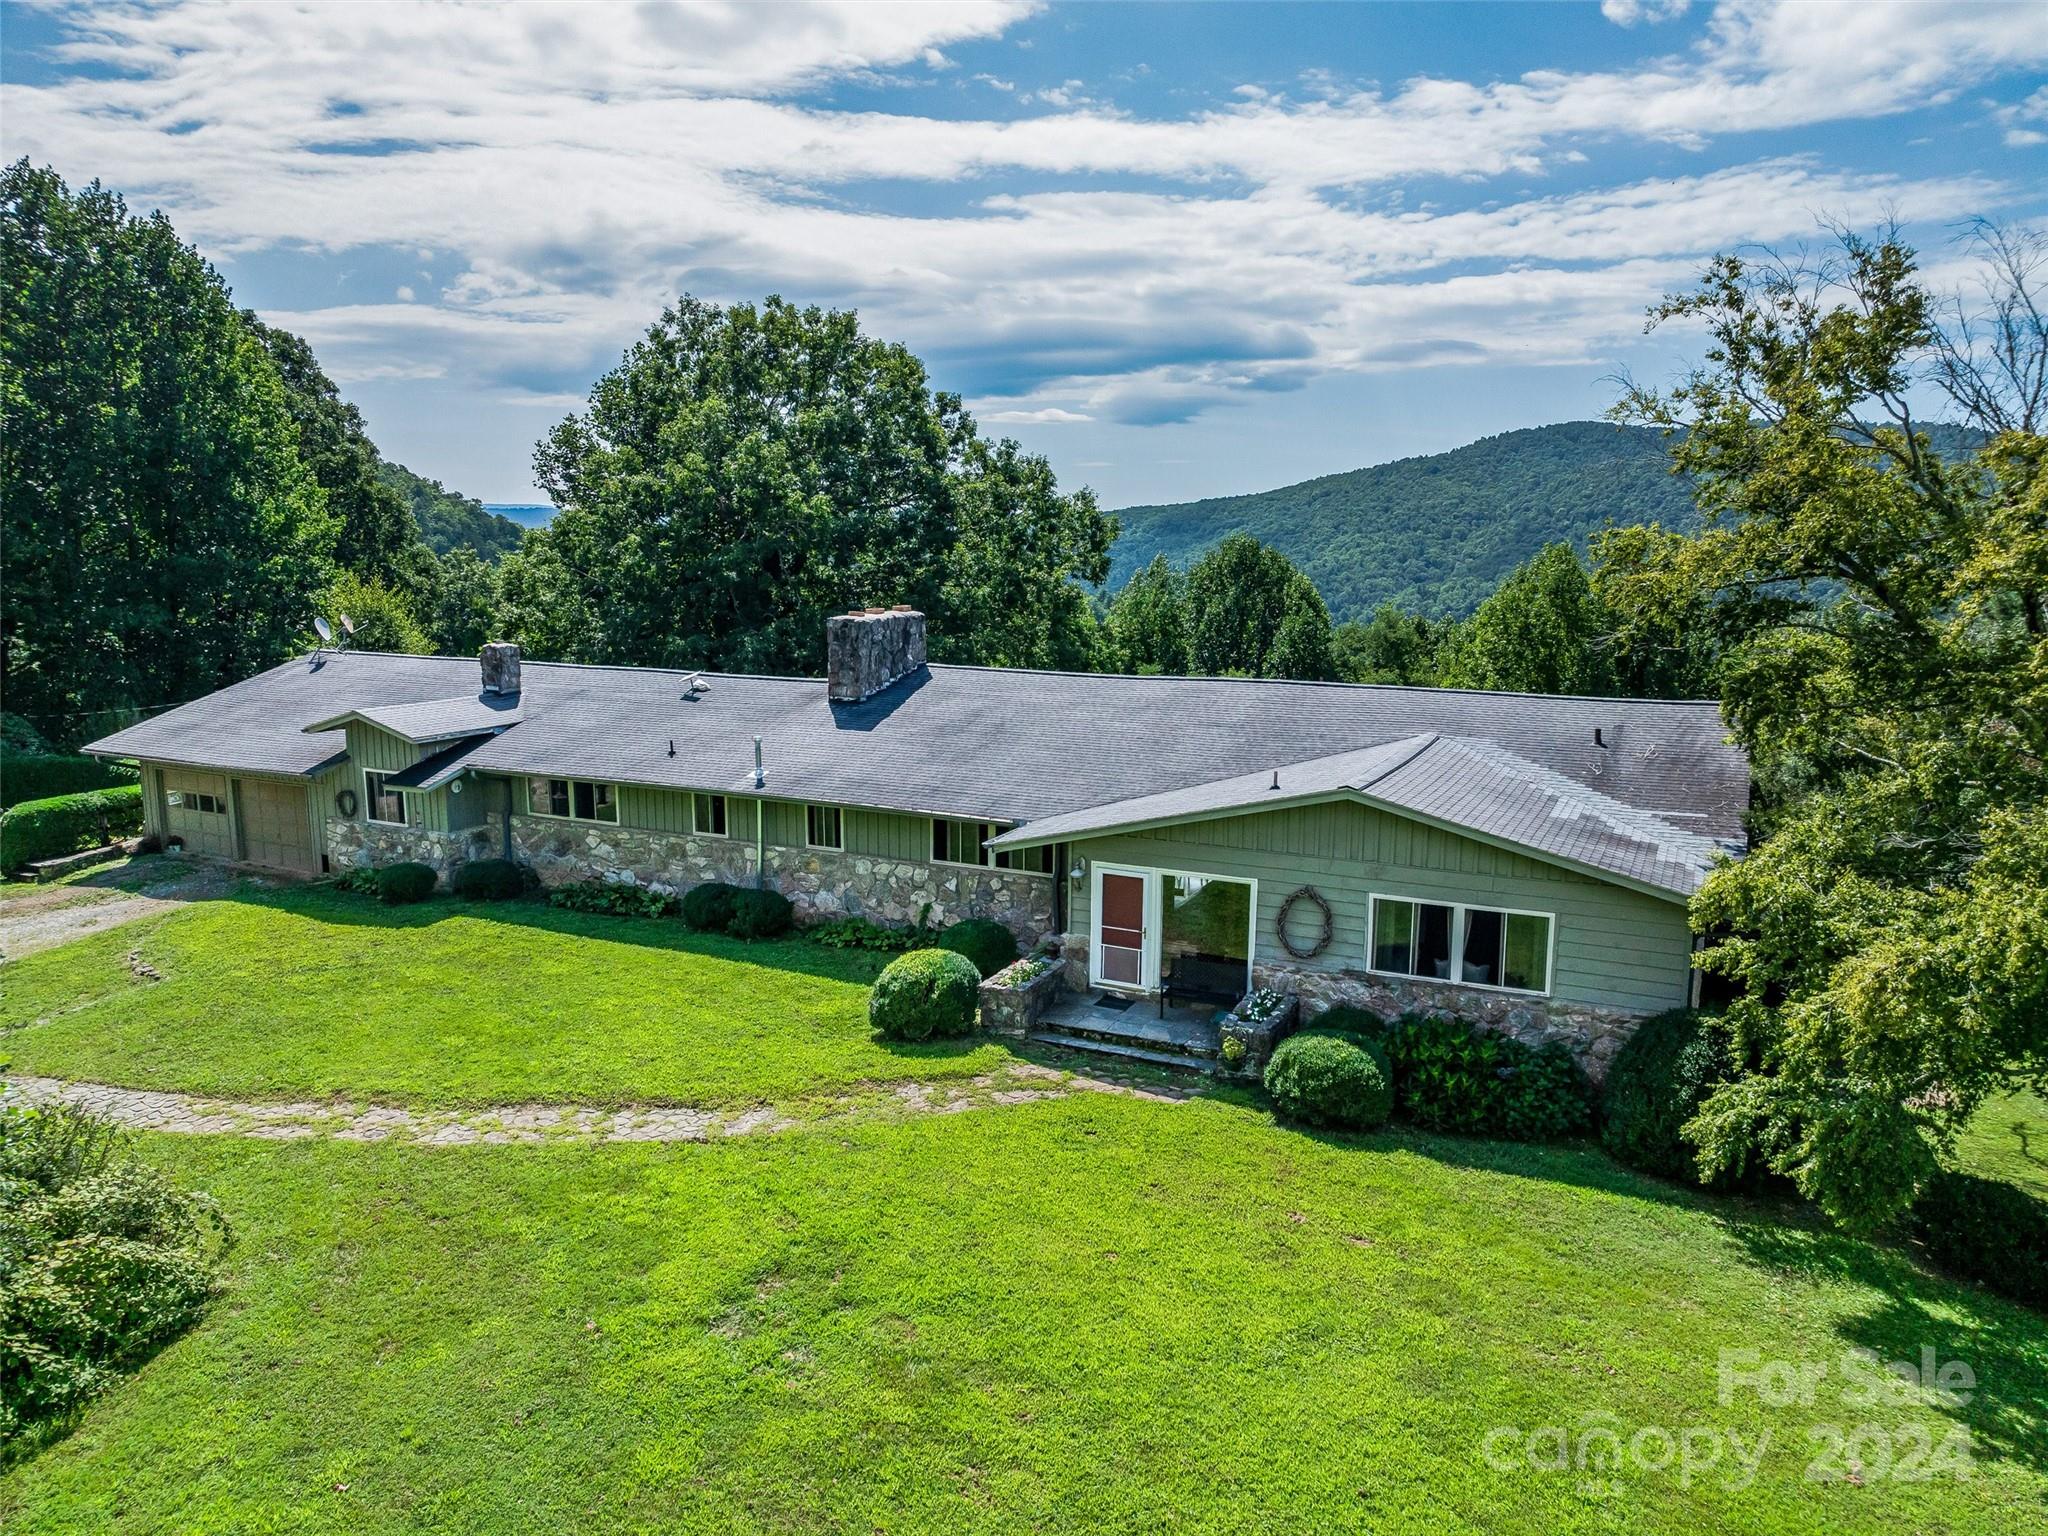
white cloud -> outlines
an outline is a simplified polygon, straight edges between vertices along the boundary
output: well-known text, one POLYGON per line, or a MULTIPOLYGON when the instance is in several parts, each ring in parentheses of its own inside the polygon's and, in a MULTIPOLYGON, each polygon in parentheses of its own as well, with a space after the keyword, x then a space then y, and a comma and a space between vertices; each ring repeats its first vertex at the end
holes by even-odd
POLYGON ((409 304, 415 301, 416 297, 415 290, 409 285, 400 285, 396 290, 396 297, 401 301, 409 304))
MULTIPOLYGON (((1303 100, 1256 86, 1180 118, 1141 117, 1090 104, 1078 79, 1036 90, 1035 115, 949 120, 904 111, 822 111, 794 99, 818 80, 954 61, 945 51, 1000 34, 1030 7, 996 0, 896 5, 788 4, 772 17, 740 4, 348 6, 187 3, 79 11, 66 58, 80 70, 55 84, 5 88, 10 150, 125 189, 211 251, 387 249, 438 264, 427 301, 307 308, 275 317, 307 335, 339 378, 450 377, 488 397, 559 406, 569 381, 593 377, 681 289, 732 298, 770 292, 861 307, 871 327, 978 381, 993 423, 1175 420, 1246 392, 1290 388, 1325 370, 1379 371, 1462 362, 1586 363, 1639 332, 1644 306, 1717 247, 1806 236, 1820 213, 1867 223, 1895 205, 1922 221, 1986 212, 2008 194, 1988 177, 1891 178, 1780 155, 1658 179, 1480 204, 1486 178, 1538 179, 1624 141, 1699 148, 1726 134, 1904 112, 2048 58, 2048 35, 2020 5, 1720 6, 1696 48, 1621 71, 1538 72, 1496 81, 1415 78, 1380 90, 1313 80, 1303 100), (925 214, 862 207, 864 182, 929 182, 941 206, 925 214), (1414 179, 1470 183, 1475 207, 1410 206, 1397 195, 1414 179), (1071 178, 1129 177, 1152 191, 1085 190, 1071 178)), ((1655 21, 1675 12, 1668 0, 1608 0, 1610 18, 1655 21)), ((2025 135, 2040 92, 2000 122, 2025 135)), ((973 76, 1022 104, 1018 82, 973 76)))
POLYGON ((1620 26, 1631 27, 1640 22, 1658 24, 1675 18, 1689 10, 1690 0, 1602 0, 1601 8, 1603 16, 1620 26))

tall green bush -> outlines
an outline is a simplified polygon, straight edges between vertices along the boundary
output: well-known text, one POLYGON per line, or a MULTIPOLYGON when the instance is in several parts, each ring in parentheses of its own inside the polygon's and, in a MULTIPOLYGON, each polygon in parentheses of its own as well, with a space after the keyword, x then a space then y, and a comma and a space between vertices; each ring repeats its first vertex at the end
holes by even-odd
MULTIPOLYGON (((1716 1087, 1734 1075, 1735 1065, 1728 1033, 1719 1020, 1689 1009, 1675 1009, 1642 1021, 1617 1054, 1608 1071, 1603 1090, 1602 1144, 1616 1160, 1645 1172, 1684 1183, 1700 1184, 1696 1147, 1685 1140, 1681 1131, 1716 1087)), ((1726 1175, 1716 1175, 1715 1184, 1731 1182, 1726 1175)))
POLYGON ((139 771, 135 764, 73 755, 17 754, 9 751, 0 762, 0 810, 23 802, 138 783, 139 771))
POLYGON ((912 1041, 970 1033, 978 1024, 978 998, 981 976, 971 960, 949 949, 923 949, 909 952, 888 963, 877 980, 870 995, 870 1022, 884 1038, 912 1041))
POLYGON ((778 936, 790 930, 794 915, 792 903, 778 891, 763 889, 740 889, 734 896, 727 931, 735 937, 748 940, 778 936))
POLYGON ((439 879, 437 871, 431 865, 409 861, 382 867, 377 870, 377 893, 380 900, 391 905, 413 904, 427 900, 436 888, 439 879))
POLYGON ((125 1137, 114 1127, 70 1105, 0 1110, 0 1446, 13 1451, 26 1435, 61 1421, 192 1323, 216 1290, 219 1261, 232 1238, 219 1206, 206 1195, 177 1188, 159 1170, 131 1158, 125 1137))
POLYGON ((707 882, 693 887, 682 896, 681 913, 686 924, 694 930, 705 932, 725 932, 731 924, 740 887, 724 882, 707 882))
POLYGON ((25 865, 92 848, 139 831, 142 825, 142 804, 139 784, 28 801, 0 812, 0 870, 12 871, 25 865))

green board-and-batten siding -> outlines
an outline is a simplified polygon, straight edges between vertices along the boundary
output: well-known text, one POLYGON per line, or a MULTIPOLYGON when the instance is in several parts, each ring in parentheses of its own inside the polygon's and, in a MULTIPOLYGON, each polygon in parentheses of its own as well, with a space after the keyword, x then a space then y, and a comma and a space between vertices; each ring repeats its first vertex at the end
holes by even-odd
MULTIPOLYGON (((492 809, 502 809, 502 790, 470 781, 456 794, 447 784, 430 791, 407 792, 408 815, 412 825, 436 832, 458 831, 480 824, 492 809)), ((344 781, 363 794, 363 772, 397 772, 409 767, 438 748, 424 748, 362 722, 350 722, 346 728, 349 760, 344 781)), ((358 808, 358 817, 368 814, 366 803, 358 808)))
MULTIPOLYGON (((1691 938, 1684 907, 1351 801, 1262 812, 1075 842, 1072 852, 1091 861, 1258 880, 1257 942, 1260 960, 1286 958, 1276 931, 1277 910, 1293 889, 1310 884, 1331 904, 1335 930, 1331 945, 1313 960, 1288 962, 1329 970, 1364 970, 1371 894, 1553 913, 1555 917, 1553 998, 1644 1013, 1684 1004, 1689 994, 1691 938)), ((1073 932, 1090 932, 1089 880, 1070 883, 1073 932)))

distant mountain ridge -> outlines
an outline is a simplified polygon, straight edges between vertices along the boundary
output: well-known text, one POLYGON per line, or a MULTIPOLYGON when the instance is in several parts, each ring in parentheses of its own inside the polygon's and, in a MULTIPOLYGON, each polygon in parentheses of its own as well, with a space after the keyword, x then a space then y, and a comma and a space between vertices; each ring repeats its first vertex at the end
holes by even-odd
POLYGON ((1583 421, 1510 431, 1443 453, 1404 459, 1258 493, 1118 510, 1123 530, 1112 552, 1112 591, 1159 552, 1181 567, 1229 533, 1243 530, 1282 550, 1313 578, 1337 621, 1366 617, 1384 601, 1433 615, 1465 615, 1478 605, 1510 570, 1548 543, 1566 539, 1583 552, 1590 536, 1605 525, 1651 522, 1690 529, 1697 521, 1687 481, 1671 474, 1667 442, 1658 430, 1583 421))
POLYGON ((438 557, 466 544, 489 563, 518 548, 525 530, 519 523, 490 511, 479 501, 445 488, 440 482, 418 475, 401 465, 379 459, 378 478, 399 491, 408 501, 423 539, 438 557))

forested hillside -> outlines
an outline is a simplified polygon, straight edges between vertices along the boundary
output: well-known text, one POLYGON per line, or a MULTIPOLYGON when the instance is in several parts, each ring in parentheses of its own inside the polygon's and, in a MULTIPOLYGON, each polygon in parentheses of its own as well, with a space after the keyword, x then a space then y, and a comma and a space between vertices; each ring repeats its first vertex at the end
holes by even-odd
POLYGON ((487 510, 480 501, 446 489, 440 482, 417 475, 403 466, 379 460, 378 477, 407 499, 423 540, 439 556, 466 544, 487 561, 494 561, 518 548, 524 530, 518 523, 487 510))
POLYGON ((1338 621, 1368 617, 1382 602, 1429 615, 1462 615, 1476 608, 1510 571, 1549 543, 1563 540, 1583 552, 1589 536, 1605 525, 1655 521, 1688 529, 1696 522, 1688 484, 1670 473, 1669 445, 1654 429, 1574 422, 1504 433, 1451 451, 1332 475, 1261 493, 1120 510, 1122 533, 1113 551, 1113 588, 1161 552, 1180 567, 1231 532, 1244 531, 1290 556, 1312 578, 1338 621))

